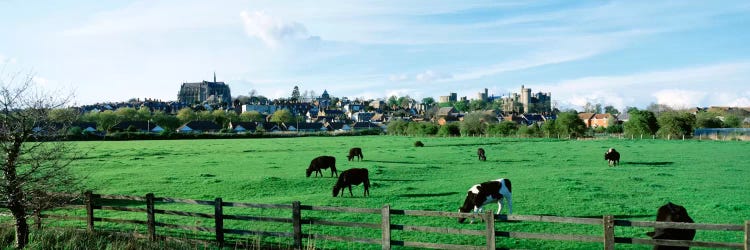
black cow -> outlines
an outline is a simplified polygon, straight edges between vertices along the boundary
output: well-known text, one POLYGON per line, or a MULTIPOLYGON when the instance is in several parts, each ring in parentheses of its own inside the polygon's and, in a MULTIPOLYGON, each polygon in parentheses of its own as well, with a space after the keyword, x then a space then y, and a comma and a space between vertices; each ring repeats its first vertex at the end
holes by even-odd
POLYGON ((614 148, 611 148, 605 153, 604 158, 604 159, 608 161, 608 165, 612 166, 616 166, 619 165, 620 155, 614 148))
POLYGON ((320 174, 320 176, 323 176, 321 169, 326 169, 330 167, 331 169, 331 177, 335 175, 338 176, 338 173, 335 164, 336 161, 334 156, 320 156, 313 159, 310 164, 306 171, 306 177, 310 177, 311 173, 314 172, 316 177, 320 174))
POLYGON ((480 161, 486 161, 485 150, 482 148, 478 148, 477 153, 478 157, 480 161))
MULTIPOLYGON (((693 219, 688 214, 686 209, 682 206, 669 202, 658 209, 656 221, 676 222, 693 223, 693 219)), ((648 232, 647 235, 654 239, 684 240, 693 240, 696 232, 696 229, 683 229, 661 228, 655 228, 653 232, 648 232)), ((653 249, 665 250, 668 249, 678 250, 683 249, 689 249, 689 247, 666 246, 660 245, 655 245, 653 249)))
POLYGON ((357 157, 360 162, 363 158, 362 149, 357 147, 353 148, 351 148, 347 157, 349 161, 352 161, 354 157, 357 157))
MULTIPOLYGON (((459 208, 459 212, 467 213, 468 212, 472 212, 476 214, 482 212, 483 206, 497 200, 498 206, 497 214, 501 213, 503 197, 506 199, 509 210, 508 214, 512 214, 512 190, 511 181, 508 179, 500 179, 473 185, 468 191, 463 206, 459 208)), ((457 222, 463 223, 466 218, 459 218, 457 222)), ((471 221, 473 224, 473 219, 471 221)))
MULTIPOLYGON (((356 185, 363 184, 364 188, 364 196, 369 196, 369 189, 370 183, 368 170, 364 168, 353 168, 343 171, 342 173, 338 178, 338 180, 333 187, 333 197, 337 197, 340 190, 348 187, 350 192, 350 196, 353 197, 352 189, 351 185, 356 185)), ((343 190, 341 196, 344 197, 343 190)))

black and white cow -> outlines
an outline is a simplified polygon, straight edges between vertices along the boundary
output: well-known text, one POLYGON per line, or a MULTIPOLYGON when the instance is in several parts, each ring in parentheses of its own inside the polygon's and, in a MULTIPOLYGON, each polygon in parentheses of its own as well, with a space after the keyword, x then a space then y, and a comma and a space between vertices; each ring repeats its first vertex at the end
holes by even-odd
MULTIPOLYGON (((476 214, 482 212, 483 206, 492 202, 497 201, 498 205, 497 215, 501 212, 503 199, 507 201, 508 210, 508 214, 512 214, 512 190, 511 181, 508 179, 500 179, 473 185, 468 191, 463 206, 459 208, 459 212, 472 212, 476 214)), ((463 223, 466 218, 459 218, 457 222, 463 223)), ((471 222, 473 223, 473 218, 471 222)))
MULTIPOLYGON (((658 209, 656 221, 677 222, 694 223, 693 219, 688 214, 686 209, 682 206, 669 202, 658 209)), ((684 240, 693 240, 696 232, 696 229, 683 229, 661 228, 655 228, 653 232, 648 232, 647 235, 654 239, 684 240)), ((670 249, 678 250, 683 249, 689 249, 689 247, 666 246, 660 245, 655 245, 653 249, 657 249, 661 250, 670 249)))
POLYGON ((604 158, 604 159, 608 161, 608 165, 612 166, 616 166, 619 165, 620 155, 614 148, 611 148, 605 153, 604 158))

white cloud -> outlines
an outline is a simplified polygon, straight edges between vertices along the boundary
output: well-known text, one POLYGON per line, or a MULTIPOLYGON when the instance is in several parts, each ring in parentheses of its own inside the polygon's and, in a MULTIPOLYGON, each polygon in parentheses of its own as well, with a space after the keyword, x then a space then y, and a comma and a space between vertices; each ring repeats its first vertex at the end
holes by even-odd
POLYGON ((240 14, 244 25, 246 34, 252 37, 256 37, 260 39, 268 46, 274 48, 279 47, 283 41, 287 40, 298 39, 321 40, 319 36, 309 36, 306 28, 303 24, 296 22, 288 22, 271 16, 264 12, 260 11, 251 12, 243 11, 240 14))
POLYGON ((390 75, 388 79, 391 81, 398 82, 405 81, 409 80, 409 76, 406 74, 400 74, 398 75, 390 75))
POLYGON ((742 103, 743 98, 750 98, 745 86, 750 85, 750 62, 734 62, 659 71, 636 73, 628 75, 584 77, 556 82, 532 87, 545 92, 552 92, 553 99, 569 105, 579 107, 587 101, 600 101, 604 104, 611 104, 619 109, 629 106, 638 106, 643 107, 647 104, 653 102, 670 105, 677 108, 688 107, 718 105, 728 105, 732 103, 742 103))
POLYGON ((415 80, 419 81, 420 82, 430 82, 448 79, 452 78, 452 75, 448 73, 438 72, 436 72, 431 70, 427 70, 421 73, 420 73, 415 76, 415 80))
POLYGON ((653 93, 653 95, 656 99, 656 103, 663 104, 679 109, 685 108, 694 107, 699 103, 702 103, 703 99, 708 95, 702 92, 686 90, 678 89, 665 89, 653 93))

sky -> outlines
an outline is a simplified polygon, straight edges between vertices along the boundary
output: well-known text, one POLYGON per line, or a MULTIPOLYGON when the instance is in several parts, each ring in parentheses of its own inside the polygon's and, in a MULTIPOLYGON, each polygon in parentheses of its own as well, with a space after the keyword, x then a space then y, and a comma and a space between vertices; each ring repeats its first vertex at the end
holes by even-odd
POLYGON ((233 96, 246 95, 252 90, 269 98, 290 97, 293 87, 320 95, 326 89, 331 96, 354 98, 383 98, 408 95, 418 100, 455 93, 473 99, 486 88, 490 95, 501 96, 520 92, 521 84, 535 92, 550 92, 555 106, 561 109, 581 109, 588 102, 615 106, 644 108, 653 102, 679 108, 718 106, 750 107, 750 0, 730 1, 553 1, 329 1, 238 0, 198 1, 189 0, 99 1, 40 1, 0 0, 0 71, 5 77, 15 74, 32 74, 35 85, 54 92, 74 92, 76 105, 122 101, 132 98, 175 100, 182 82, 213 81, 213 75, 230 86, 233 96))

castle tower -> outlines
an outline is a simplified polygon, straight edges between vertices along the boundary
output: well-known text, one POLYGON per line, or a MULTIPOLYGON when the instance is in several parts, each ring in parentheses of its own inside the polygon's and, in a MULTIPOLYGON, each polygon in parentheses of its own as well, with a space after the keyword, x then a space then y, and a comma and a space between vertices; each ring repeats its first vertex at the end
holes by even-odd
POLYGON ((531 89, 527 89, 524 85, 522 85, 521 90, 521 99, 520 101, 522 105, 524 114, 529 112, 529 107, 531 95, 531 89))

